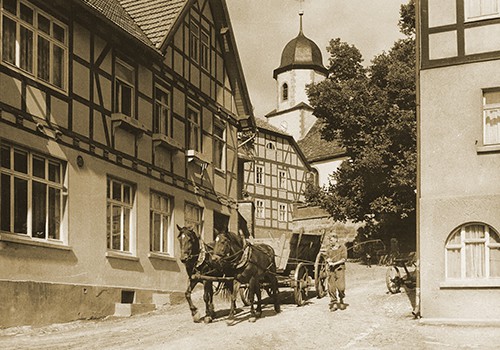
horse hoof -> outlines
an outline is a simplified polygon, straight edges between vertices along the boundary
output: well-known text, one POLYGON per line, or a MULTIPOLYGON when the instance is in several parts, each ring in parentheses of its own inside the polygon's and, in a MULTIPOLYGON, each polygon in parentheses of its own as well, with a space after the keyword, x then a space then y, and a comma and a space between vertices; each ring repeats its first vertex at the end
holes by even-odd
POLYGON ((276 306, 274 309, 276 313, 280 313, 281 311, 280 306, 276 306))
POLYGON ((207 324, 212 322, 212 317, 208 316, 205 316, 204 319, 204 323, 207 324))
POLYGON ((193 315, 193 320, 196 324, 197 323, 201 322, 201 317, 199 313, 197 311, 196 314, 193 315))
POLYGON ((253 323, 256 322, 257 317, 253 316, 249 318, 249 322, 253 323))
POLYGON ((234 323, 234 319, 228 319, 226 322, 226 323, 228 326, 232 326, 234 323))

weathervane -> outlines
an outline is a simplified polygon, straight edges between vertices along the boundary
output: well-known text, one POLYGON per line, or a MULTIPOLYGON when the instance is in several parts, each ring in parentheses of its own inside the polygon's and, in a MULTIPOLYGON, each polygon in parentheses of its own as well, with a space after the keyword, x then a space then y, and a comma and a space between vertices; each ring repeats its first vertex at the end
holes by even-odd
POLYGON ((303 29, 302 22, 302 18, 304 13, 303 6, 304 0, 296 0, 298 1, 300 5, 299 9, 300 23, 300 30, 301 34, 303 30, 302 27, 303 29))

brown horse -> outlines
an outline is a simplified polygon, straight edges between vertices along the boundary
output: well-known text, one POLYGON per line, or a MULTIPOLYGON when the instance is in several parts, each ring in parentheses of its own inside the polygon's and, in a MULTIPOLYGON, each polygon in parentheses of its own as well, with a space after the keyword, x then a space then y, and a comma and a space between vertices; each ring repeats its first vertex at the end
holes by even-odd
MULTIPOLYGON (((248 285, 249 293, 250 310, 251 314, 250 321, 255 322, 256 318, 260 317, 262 312, 261 299, 261 283, 265 283, 269 285, 274 304, 274 308, 276 312, 280 312, 280 308, 278 296, 278 282, 276 276, 276 272, 275 253, 273 248, 266 244, 245 244, 241 237, 231 232, 224 232, 217 235, 213 252, 215 261, 219 263, 227 276, 234 276, 238 282, 248 285), (257 306, 254 310, 254 297, 257 296, 257 306)), ((229 322, 232 323, 234 319, 234 309, 231 308, 229 316, 229 322)), ((234 300, 236 293, 233 293, 234 300)))
MULTIPOLYGON (((223 277, 223 272, 217 265, 213 264, 210 253, 211 248, 209 244, 204 244, 192 229, 188 227, 181 227, 177 225, 179 231, 178 238, 180 243, 181 255, 181 261, 185 265, 188 276, 188 286, 185 295, 187 301, 189 305, 194 322, 200 322, 201 318, 197 309, 192 301, 191 294, 195 286, 199 283, 203 283, 204 289, 204 300, 206 309, 204 319, 204 323, 209 323, 215 318, 215 314, 213 302, 213 281, 206 278, 201 278, 200 275, 211 277, 215 280, 219 277, 223 277)), ((222 287, 233 295, 233 281, 225 281, 222 287)))

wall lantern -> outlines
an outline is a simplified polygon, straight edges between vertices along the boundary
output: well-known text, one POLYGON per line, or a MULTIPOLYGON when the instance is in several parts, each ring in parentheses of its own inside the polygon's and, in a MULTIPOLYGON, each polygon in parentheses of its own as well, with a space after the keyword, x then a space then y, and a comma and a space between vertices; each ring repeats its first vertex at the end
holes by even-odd
POLYGON ((82 156, 80 155, 78 155, 76 159, 78 167, 81 168, 84 166, 84 160, 82 156))

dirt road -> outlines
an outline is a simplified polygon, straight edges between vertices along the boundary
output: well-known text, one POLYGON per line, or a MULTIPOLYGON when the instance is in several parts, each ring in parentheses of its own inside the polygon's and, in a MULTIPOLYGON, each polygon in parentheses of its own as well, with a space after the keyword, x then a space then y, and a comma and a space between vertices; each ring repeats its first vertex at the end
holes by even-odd
MULTIPOLYGON (((249 314, 247 306, 237 315, 239 321, 230 327, 226 323, 228 301, 216 299, 216 309, 219 317, 211 324, 193 323, 186 303, 172 306, 147 314, 124 319, 109 318, 103 320, 81 321, 38 328, 24 327, 0 330, 0 349, 293 349, 500 349, 500 329, 489 327, 463 327, 423 325, 413 319, 411 306, 406 293, 392 295, 387 293, 384 280, 386 267, 375 266, 371 267, 350 263, 347 267, 347 293, 345 302, 349 304, 346 310, 328 311, 328 297, 322 299, 312 298, 302 307, 295 306, 290 291, 282 289, 280 295, 282 303, 282 313, 276 314, 270 305, 266 305, 262 318, 255 323, 248 322, 249 314)), ((202 308, 201 293, 197 291, 197 304, 202 308)))

